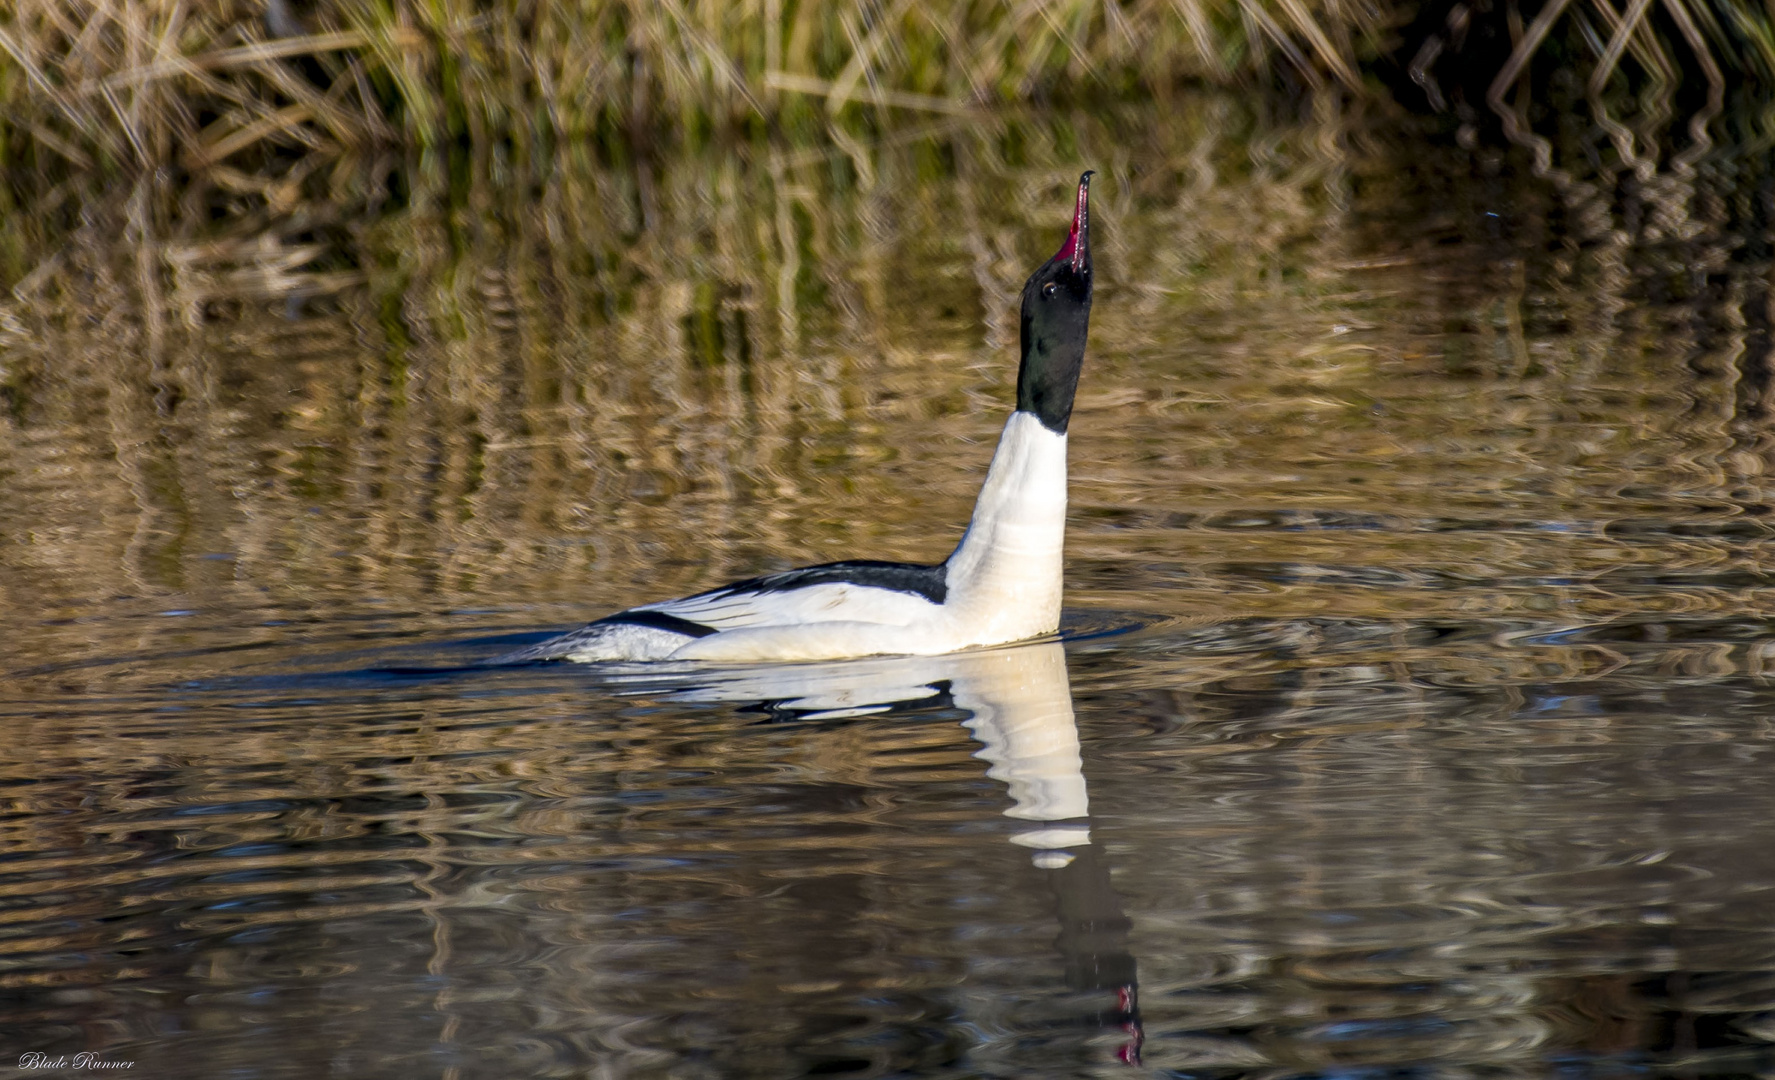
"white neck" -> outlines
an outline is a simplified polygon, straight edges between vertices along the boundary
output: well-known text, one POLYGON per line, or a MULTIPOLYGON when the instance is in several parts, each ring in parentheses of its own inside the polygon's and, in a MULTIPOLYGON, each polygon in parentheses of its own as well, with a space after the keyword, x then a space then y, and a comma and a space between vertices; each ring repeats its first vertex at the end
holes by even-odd
POLYGON ((1049 430, 1031 413, 1016 410, 1007 421, 967 531, 947 563, 948 606, 966 623, 976 644, 1010 641, 1052 632, 1058 627, 1067 495, 1066 436, 1049 430))

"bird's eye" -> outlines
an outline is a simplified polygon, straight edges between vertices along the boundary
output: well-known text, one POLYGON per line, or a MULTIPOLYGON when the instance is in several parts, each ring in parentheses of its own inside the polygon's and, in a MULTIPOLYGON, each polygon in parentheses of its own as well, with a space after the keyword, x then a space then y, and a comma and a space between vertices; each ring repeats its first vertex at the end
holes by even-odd
POLYGON ((1041 290, 1042 295, 1046 298, 1051 298, 1057 290, 1056 283, 1051 282, 1044 285, 1041 290))

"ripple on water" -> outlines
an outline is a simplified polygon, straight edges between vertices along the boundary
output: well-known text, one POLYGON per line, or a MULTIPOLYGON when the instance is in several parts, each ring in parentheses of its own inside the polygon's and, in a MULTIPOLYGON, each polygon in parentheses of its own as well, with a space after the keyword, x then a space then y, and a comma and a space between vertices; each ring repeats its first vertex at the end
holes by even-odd
MULTIPOLYGON (((776 147, 728 172, 650 162, 642 238, 587 229, 571 256, 516 218, 509 250, 402 205, 399 275, 298 305, 213 302, 154 324, 80 252, 7 302, 20 347, 0 417, 0 588, 9 665, 0 689, 0 1021, 6 1045, 135 1061, 139 1075, 567 1077, 1453 1077, 1768 1074, 1775 1069, 1774 633, 1766 422, 1755 353, 1769 270, 1712 212, 1678 221, 1683 243, 1596 243, 1517 175, 1411 170, 1436 196, 1402 197, 1395 160, 1368 161, 1365 140, 1287 129, 1188 98, 1187 123, 1026 116, 846 148, 880 183, 776 147), (1073 444, 1066 614, 1057 643, 955 659, 767 669, 473 668, 476 662, 622 605, 833 557, 939 558, 966 519, 1012 380, 996 323, 1062 159, 1101 154, 1111 238, 1073 444), (149 382, 134 329, 162 323, 149 382)), ((1729 218, 1743 199, 1694 189, 1729 218)))

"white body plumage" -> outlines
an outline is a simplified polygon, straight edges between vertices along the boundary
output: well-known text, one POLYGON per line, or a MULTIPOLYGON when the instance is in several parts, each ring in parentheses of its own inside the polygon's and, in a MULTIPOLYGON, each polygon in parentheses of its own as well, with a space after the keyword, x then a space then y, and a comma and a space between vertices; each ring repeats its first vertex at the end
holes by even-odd
POLYGON ((554 655, 576 661, 645 660, 814 660, 885 654, 931 655, 976 646, 1013 642, 1052 633, 1058 627, 1062 587, 1062 564, 1067 498, 1066 435, 1048 430, 1034 414, 1013 412, 1000 439, 966 534, 945 564, 929 569, 942 575, 942 601, 936 602, 927 594, 875 584, 867 567, 849 574, 850 580, 817 581, 797 587, 731 588, 638 607, 578 632, 584 638, 554 655), (670 617, 664 626, 619 621, 648 613, 670 617), (714 631, 695 637, 668 627, 678 620, 714 631))

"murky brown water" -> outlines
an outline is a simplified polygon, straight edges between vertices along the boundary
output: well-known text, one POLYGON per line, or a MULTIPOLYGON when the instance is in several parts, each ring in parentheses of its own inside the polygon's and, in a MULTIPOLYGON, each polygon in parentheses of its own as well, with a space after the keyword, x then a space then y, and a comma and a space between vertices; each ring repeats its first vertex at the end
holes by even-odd
POLYGON ((114 257, 101 235, 79 238, 0 310, 4 759, 0 886, 0 1050, 135 1063, 133 1075, 293 1077, 1286 1076, 1769 1075, 1775 1039, 1775 624, 1766 424, 1769 271, 1744 184, 1711 174, 1585 203, 1456 155, 1404 154, 1328 120, 1289 126, 1208 101, 1166 114, 935 128, 838 151, 724 154, 584 177, 496 208, 421 207, 374 224, 114 257), (1013 382, 1014 290, 1063 229, 1067 186, 1082 162, 1100 168, 1101 280, 1074 450, 1067 641, 969 656, 746 670, 451 669, 616 607, 820 558, 940 558, 960 532, 1013 382))

